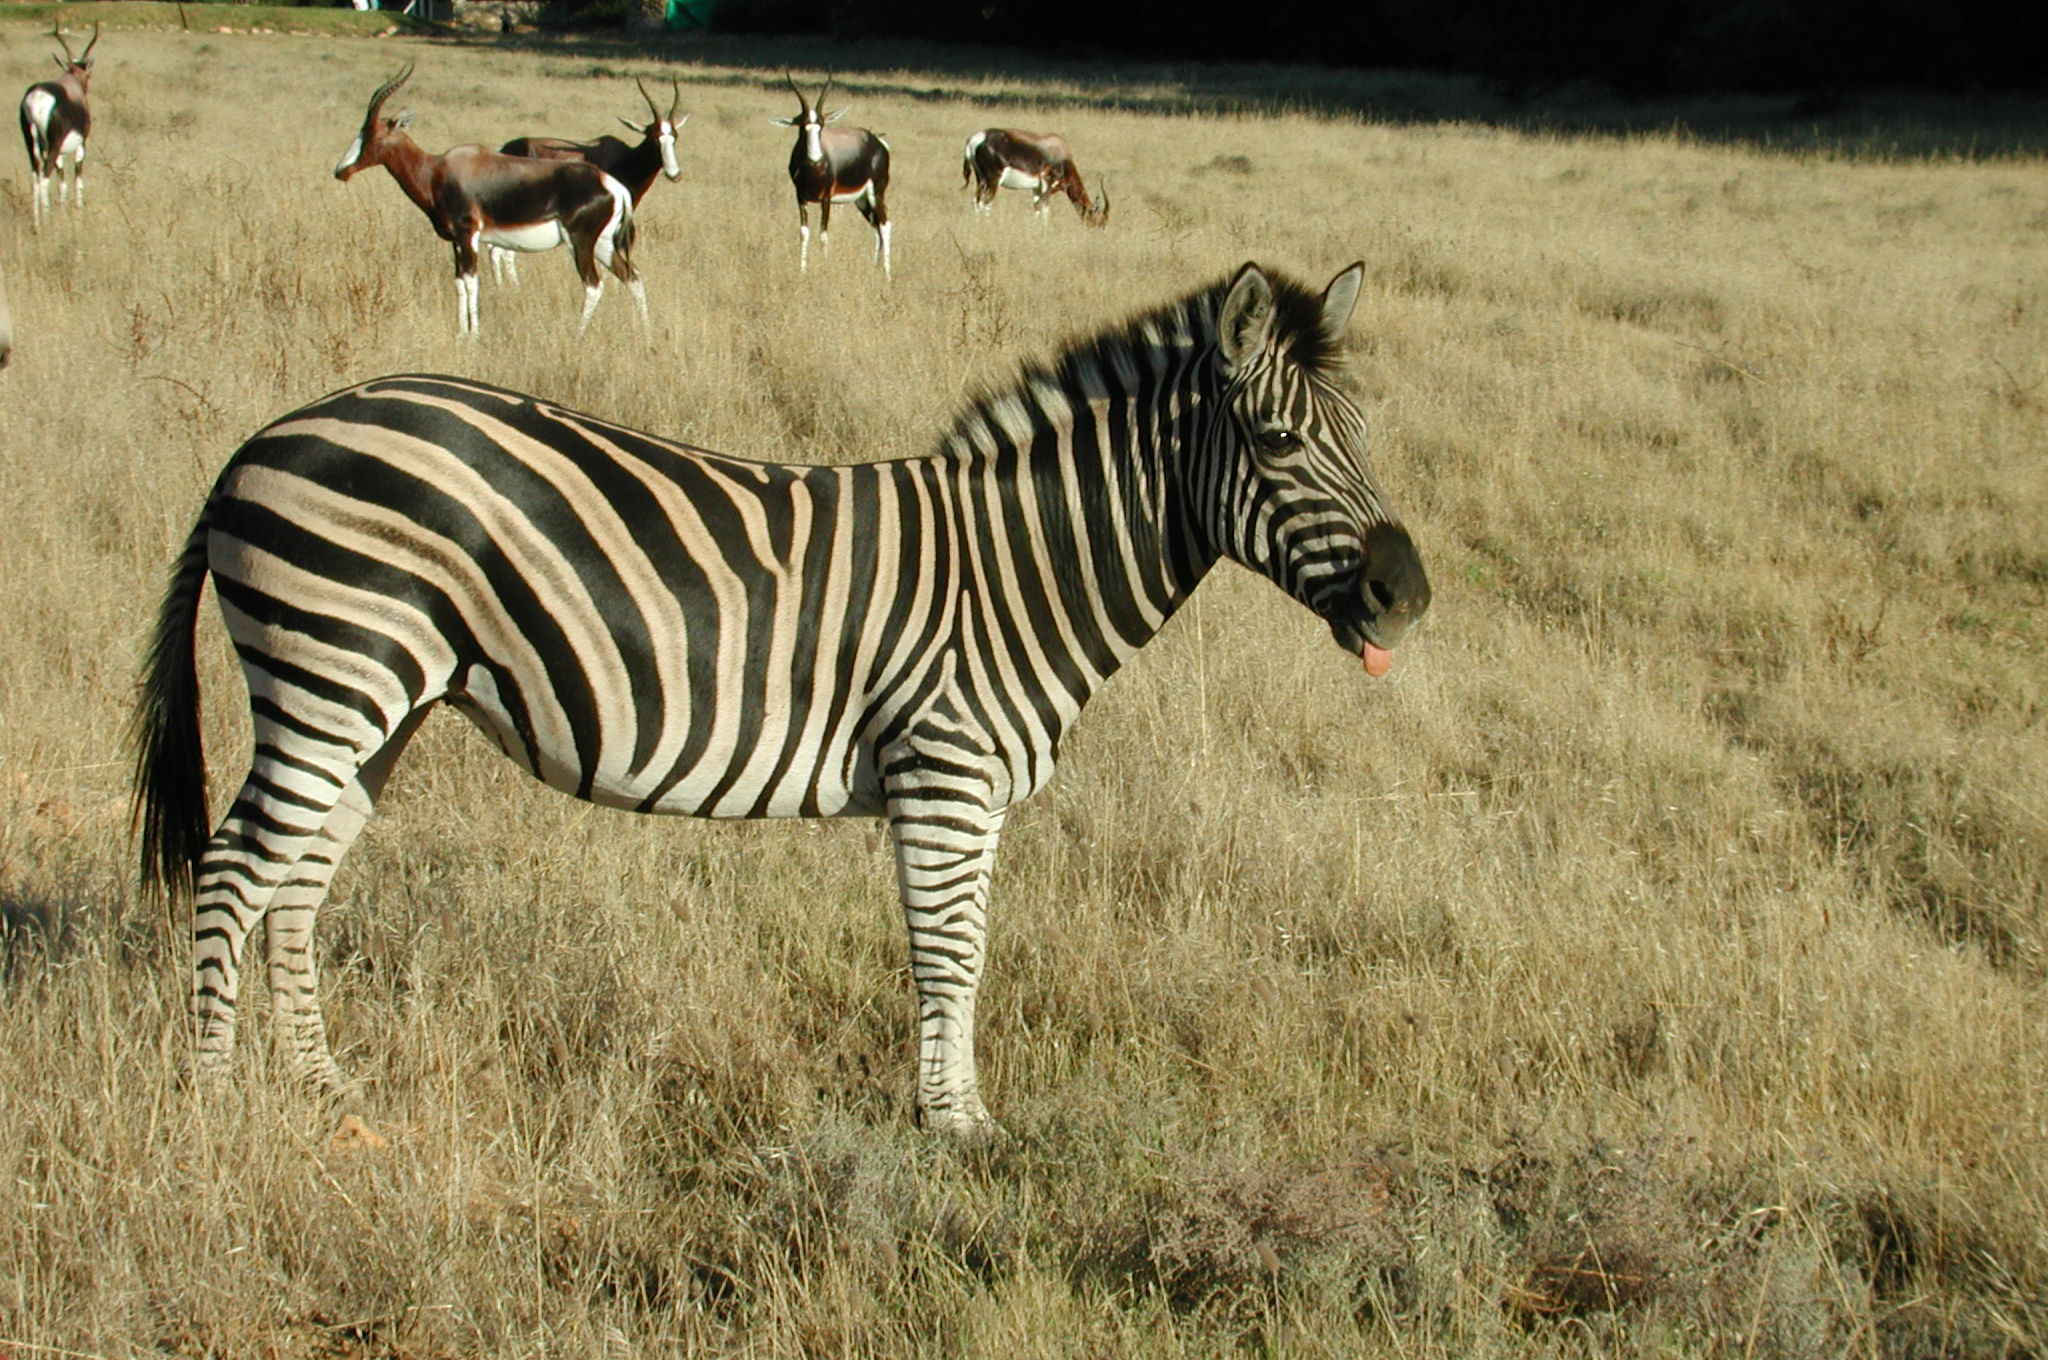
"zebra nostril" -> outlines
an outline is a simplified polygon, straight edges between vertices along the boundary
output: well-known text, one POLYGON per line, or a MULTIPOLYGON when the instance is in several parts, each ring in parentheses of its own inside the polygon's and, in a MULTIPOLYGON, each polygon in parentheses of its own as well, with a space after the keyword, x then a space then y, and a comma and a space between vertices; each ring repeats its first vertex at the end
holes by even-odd
POLYGON ((1381 523, 1368 530, 1363 571, 1366 580, 1362 591, 1380 613, 1383 627, 1395 620, 1412 620, 1425 612, 1429 606, 1431 591, 1420 557, 1406 531, 1397 524, 1381 523))

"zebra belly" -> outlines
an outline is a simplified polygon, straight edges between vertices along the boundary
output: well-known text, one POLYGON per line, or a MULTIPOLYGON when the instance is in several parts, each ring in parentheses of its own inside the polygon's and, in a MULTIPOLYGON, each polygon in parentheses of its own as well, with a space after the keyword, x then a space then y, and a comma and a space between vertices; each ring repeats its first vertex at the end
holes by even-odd
MULTIPOLYGON (((871 746, 834 737, 820 744, 791 735, 788 722, 764 722, 747 745, 731 739, 709 743, 686 768, 593 769, 573 750, 556 749, 550 742, 528 743, 488 668, 473 665, 448 697, 454 706, 487 734, 503 752, 551 787, 600 805, 643 813, 723 818, 875 816, 883 812, 883 790, 871 746)), ((729 731, 732 725, 700 712, 695 720, 729 731)), ((615 731, 607 734, 614 743, 627 735, 615 731)))
POLYGON ((559 221, 550 221, 520 226, 503 226, 487 227, 479 233, 478 240, 480 244, 529 253, 537 253, 553 249, 568 239, 559 221))

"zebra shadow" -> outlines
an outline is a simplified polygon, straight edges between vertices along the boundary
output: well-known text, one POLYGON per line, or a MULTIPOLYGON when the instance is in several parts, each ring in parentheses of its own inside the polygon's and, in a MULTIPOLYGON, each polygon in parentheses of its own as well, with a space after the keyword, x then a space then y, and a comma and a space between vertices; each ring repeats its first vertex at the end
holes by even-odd
POLYGON ((16 885, 0 886, 0 982, 11 986, 70 953, 75 935, 74 913, 62 898, 40 894, 16 885))
POLYGON ((121 968, 155 966, 169 948, 170 924, 162 913, 139 909, 133 901, 110 901, 81 885, 51 889, 17 882, 0 882, 0 987, 11 990, 96 957, 121 968))

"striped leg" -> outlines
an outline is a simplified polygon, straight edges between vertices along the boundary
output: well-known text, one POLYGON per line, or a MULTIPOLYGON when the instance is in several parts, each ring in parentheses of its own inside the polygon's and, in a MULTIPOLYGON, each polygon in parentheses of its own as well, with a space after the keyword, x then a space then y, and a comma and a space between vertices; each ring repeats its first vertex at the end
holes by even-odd
POLYGON ((339 863, 368 820, 389 773, 428 710, 416 710, 345 790, 324 824, 315 845, 300 859, 276 894, 265 919, 269 985, 272 997, 273 1043, 293 1077, 311 1087, 334 1093, 345 1087, 345 1077, 331 1055, 318 996, 318 968, 314 940, 314 923, 339 863))
POLYGON ((899 888, 908 930, 911 964, 919 1005, 918 1116, 926 1130, 970 1138, 991 1133, 995 1126, 979 1094, 974 1049, 976 997, 984 956, 989 876, 1005 812, 987 808, 988 782, 957 764, 931 762, 891 778, 886 810, 896 851, 899 888))
POLYGON ((411 714, 389 742, 374 734, 362 742, 374 757, 363 763, 356 746, 340 738, 316 739, 300 726, 267 716, 259 709, 254 722, 255 753, 247 780, 200 858, 194 907, 194 962, 190 1001, 196 1075, 203 1079, 223 1074, 231 1063, 236 1038, 242 955, 249 936, 275 905, 286 908, 268 940, 273 990, 281 1002, 286 1041, 293 1065, 323 1083, 337 1080, 319 1016, 311 934, 316 909, 342 853, 360 830, 377 790, 398 752, 418 720, 411 714))
MULTIPOLYGON (((248 937, 262 920, 282 888, 298 876, 299 864, 322 843, 322 832, 354 776, 353 770, 319 771, 312 780, 297 770, 299 784, 326 784, 325 796, 296 790, 287 793, 270 784, 271 763, 259 758, 233 805, 208 844, 200 864, 194 906, 194 960, 190 1005, 194 1034, 196 1074, 204 1079, 224 1074, 231 1062, 236 1036, 242 955, 248 937)), ((301 932, 288 926, 277 947, 288 950, 298 947, 301 932)))

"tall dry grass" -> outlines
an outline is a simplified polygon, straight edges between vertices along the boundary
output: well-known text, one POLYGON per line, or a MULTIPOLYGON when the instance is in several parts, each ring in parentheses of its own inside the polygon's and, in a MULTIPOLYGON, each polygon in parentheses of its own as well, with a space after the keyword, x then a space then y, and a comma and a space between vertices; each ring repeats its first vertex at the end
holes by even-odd
MULTIPOLYGON (((343 1356, 743 1354, 2029 1355, 2048 1349, 2044 649, 2048 225, 2038 161, 1773 154, 1674 135, 1582 139, 1459 123, 1121 112, 1083 84, 947 76, 839 55, 849 118, 892 137, 898 278, 885 287, 854 215, 798 278, 777 50, 756 69, 683 65, 686 181, 657 187, 641 215, 652 333, 613 289, 581 343, 567 258, 530 259, 518 293, 485 286, 481 343, 459 342, 446 252, 386 177, 328 178, 373 86, 410 58, 423 145, 605 128, 666 65, 575 45, 527 50, 124 31, 101 43, 90 207, 32 235, 19 164, 0 186, 18 353, 0 382, 7 589, 0 601, 0 1354, 343 1356), (1429 557, 1437 605, 1387 681, 1367 683, 1311 617, 1230 567, 1091 710, 1052 789, 1016 813, 998 866, 983 1073, 1010 1140, 980 1154, 929 1145, 908 1124, 911 1006, 885 848, 864 824, 720 825, 628 819, 540 791, 451 718, 428 724, 322 922, 332 1027, 363 1092, 356 1125, 270 1086, 259 1041, 236 1088, 200 1099, 176 1085, 185 946, 131 887, 122 732, 141 640, 174 549, 236 440, 296 403, 377 372, 431 368, 491 379, 731 452, 805 460, 919 453, 964 394, 1059 340, 1219 276, 1249 256, 1320 281, 1364 257, 1354 379, 1378 426, 1377 462, 1429 557), (989 122, 1059 127, 1117 200, 1107 231, 1033 222, 1019 197, 975 221, 957 184, 960 140, 989 122)), ((228 780, 244 753, 238 684, 209 611, 207 736, 228 780)), ((22 84, 41 49, 15 26, 22 84)))

